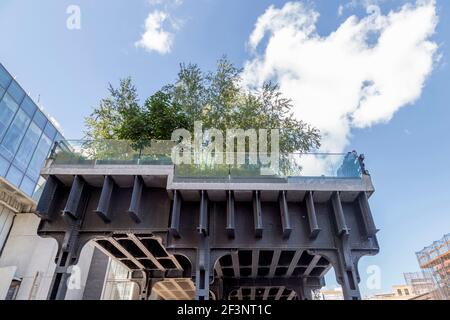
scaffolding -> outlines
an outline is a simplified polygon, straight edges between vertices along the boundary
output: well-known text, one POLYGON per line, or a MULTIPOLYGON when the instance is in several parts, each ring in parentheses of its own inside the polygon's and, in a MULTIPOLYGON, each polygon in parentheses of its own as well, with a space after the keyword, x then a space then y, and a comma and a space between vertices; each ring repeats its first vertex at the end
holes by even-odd
POLYGON ((419 296, 424 294, 433 293, 436 289, 436 284, 431 273, 424 271, 420 271, 418 272, 414 272, 404 273, 405 282, 412 290, 412 294, 415 296, 419 296))
POLYGON ((426 273, 430 273, 431 274, 436 285, 436 298, 441 299, 450 300, 450 233, 443 236, 440 240, 433 242, 433 244, 416 253, 420 268, 426 273))

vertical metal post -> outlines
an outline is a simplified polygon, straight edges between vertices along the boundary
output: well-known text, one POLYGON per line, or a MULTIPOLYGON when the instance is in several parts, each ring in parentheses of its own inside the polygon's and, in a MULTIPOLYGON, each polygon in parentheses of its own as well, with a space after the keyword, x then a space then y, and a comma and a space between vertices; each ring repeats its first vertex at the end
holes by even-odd
POLYGON ((179 228, 180 222, 180 212, 182 200, 180 193, 178 190, 174 190, 173 195, 172 209, 171 216, 171 222, 170 226, 169 231, 175 238, 180 238, 179 228))
POLYGON ((83 179, 79 176, 75 176, 63 214, 65 218, 68 228, 65 234, 63 242, 58 251, 56 262, 56 267, 48 297, 49 300, 64 300, 67 290, 67 282, 70 276, 69 272, 69 268, 73 265, 77 258, 77 254, 79 251, 79 231, 84 218, 87 202, 87 186, 83 179))
POLYGON ((233 239, 235 236, 235 204, 234 193, 232 190, 228 190, 226 199, 227 201, 227 224, 226 228, 227 232, 229 238, 233 239))
POLYGON ((253 209, 254 221, 255 237, 260 238, 262 237, 263 230, 262 219, 261 201, 260 198, 260 191, 254 191, 253 194, 253 209))
POLYGON ((95 211, 105 222, 110 222, 111 220, 111 212, 110 212, 112 196, 114 189, 114 183, 113 179, 109 176, 105 176, 103 185, 97 208, 95 211))
POLYGON ((210 262, 210 256, 209 237, 203 234, 199 234, 199 247, 197 250, 196 276, 196 300, 209 300, 209 296, 210 262))
POLYGON ((291 227, 288 208, 286 196, 286 191, 281 191, 279 194, 279 200, 278 198, 280 208, 281 222, 282 226, 283 238, 288 239, 292 231, 292 227, 291 227))
POLYGON ((309 190, 306 194, 305 199, 308 218, 309 230, 310 232, 309 237, 312 239, 316 238, 319 233, 321 230, 318 225, 317 219, 314 202, 313 197, 313 193, 309 190))
POLYGON ((143 182, 141 177, 140 176, 134 176, 134 181, 132 195, 130 205, 128 212, 131 217, 136 223, 140 223, 141 221, 140 205, 143 188, 143 182))

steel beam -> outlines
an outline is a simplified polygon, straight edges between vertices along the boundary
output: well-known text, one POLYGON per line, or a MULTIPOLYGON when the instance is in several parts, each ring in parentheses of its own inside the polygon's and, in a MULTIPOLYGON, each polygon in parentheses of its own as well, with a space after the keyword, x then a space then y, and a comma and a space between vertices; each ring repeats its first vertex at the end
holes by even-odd
POLYGON ((141 177, 137 175, 134 177, 134 181, 132 195, 128 212, 130 216, 136 223, 140 223, 141 221, 141 216, 140 207, 143 188, 143 182, 141 177))
POLYGON ((378 231, 375 225, 372 214, 370 209, 366 192, 361 192, 358 196, 358 202, 361 212, 363 223, 367 236, 371 237, 375 235, 378 231))
POLYGON ((303 250, 297 250, 294 255, 290 264, 287 271, 286 276, 289 277, 291 276, 294 270, 297 266, 297 264, 303 252, 303 250))
POLYGON ((182 200, 180 193, 178 190, 174 190, 173 194, 173 198, 171 216, 171 222, 170 226, 169 231, 175 238, 180 238, 179 228, 180 222, 180 212, 181 208, 182 200))
POLYGON ((82 177, 77 175, 74 179, 63 213, 64 215, 68 215, 76 220, 80 214, 83 192, 86 186, 85 182, 82 177))
POLYGON ((58 180, 54 175, 50 175, 47 180, 44 187, 43 191, 36 208, 36 214, 43 220, 51 220, 51 208, 55 200, 56 193, 58 188, 60 184, 58 180))
POLYGON ((261 202, 260 195, 260 191, 254 191, 253 194, 253 209, 254 223, 255 237, 260 238, 262 237, 263 232, 262 215, 261 202))
POLYGON ((196 289, 196 300, 209 300, 210 273, 210 255, 209 240, 208 236, 204 236, 203 234, 199 234, 200 240, 199 238, 200 245, 197 251, 196 278, 195 277, 196 289))
POLYGON ((252 266, 251 277, 256 279, 258 270, 259 262, 259 249, 256 249, 252 250, 252 266))
POLYGON ((347 226, 345 218, 343 211, 340 197, 339 192, 333 192, 332 197, 332 201, 333 211, 335 218, 337 230, 338 235, 340 236, 349 234, 349 229, 347 226))
POLYGON ((117 240, 113 238, 109 238, 108 241, 110 242, 128 259, 132 261, 139 269, 144 270, 145 270, 145 267, 140 263, 138 259, 137 259, 120 244, 117 240))
POLYGON ((321 256, 317 255, 315 255, 309 264, 307 268, 304 273, 304 275, 305 277, 310 275, 311 271, 316 267, 318 261, 320 260, 321 256))
POLYGON ((235 251, 231 252, 232 264, 233 268, 234 276, 239 278, 240 276, 240 265, 239 261, 238 252, 236 249, 235 251))
POLYGON ((235 205, 234 192, 228 189, 227 194, 227 224, 226 228, 228 237, 232 239, 235 237, 235 205))
POLYGON ((115 185, 113 180, 109 175, 105 176, 104 181, 97 208, 95 211, 105 222, 111 222, 111 214, 110 210, 111 206, 112 196, 114 189, 115 185))
POLYGON ((281 221, 283 238, 287 239, 290 236, 292 229, 290 221, 288 207, 286 197, 286 191, 280 191, 278 200, 280 208, 281 221))
MULTIPOLYGON (((160 270, 164 271, 165 269, 154 256, 145 246, 136 236, 136 235, 132 233, 129 233, 127 234, 130 240, 145 254, 148 259, 150 259, 153 264, 160 270)), ((177 268, 180 269, 182 268, 178 265, 177 268)))
POLYGON ((275 297, 275 300, 280 300, 281 297, 285 288, 285 286, 281 286, 278 290, 278 291, 275 297))
MULTIPOLYGON (((302 285, 303 279, 295 276, 296 277, 275 277, 271 278, 263 277, 259 277, 254 279, 250 278, 235 278, 237 277, 230 278, 226 278, 223 280, 225 285, 233 287, 286 287, 289 289, 302 285)), ((312 280, 311 283, 308 283, 309 286, 314 286, 319 285, 319 278, 315 277, 316 278, 308 278, 312 280)))
POLYGON ((207 192, 201 189, 200 194, 200 204, 199 221, 199 225, 197 229, 198 232, 204 236, 208 236, 208 226, 209 206, 209 202, 207 192))
POLYGON ((313 192, 309 191, 308 191, 305 196, 305 200, 308 218, 308 222, 309 230, 310 231, 309 236, 311 239, 315 239, 321 230, 318 225, 316 213, 314 203, 313 196, 313 192))
POLYGON ((269 272, 269 277, 272 278, 275 276, 275 272, 278 265, 279 259, 281 252, 280 250, 274 250, 270 267, 269 272))

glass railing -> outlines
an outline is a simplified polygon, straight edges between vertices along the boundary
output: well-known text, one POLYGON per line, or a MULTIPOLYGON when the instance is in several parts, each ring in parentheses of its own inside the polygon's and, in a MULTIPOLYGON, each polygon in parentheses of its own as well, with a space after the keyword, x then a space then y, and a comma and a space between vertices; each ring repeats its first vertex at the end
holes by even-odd
POLYGON ((126 164, 135 165, 168 165, 172 164, 171 157, 171 149, 174 144, 170 141, 153 141, 144 146, 125 140, 63 140, 56 143, 50 157, 55 165, 128 165, 126 164))
POLYGON ((97 166, 102 165, 171 165, 175 164, 174 179, 189 179, 283 179, 301 177, 360 178, 364 170, 363 157, 354 152, 344 153, 301 153, 281 154, 274 156, 263 157, 258 154, 222 153, 191 152, 185 159, 184 165, 172 160, 172 149, 175 143, 171 141, 152 141, 144 145, 124 140, 106 140, 100 141, 78 140, 64 140, 56 143, 50 156, 53 165, 97 166))
MULTIPOLYGON (((351 153, 344 154, 318 153, 293 153, 289 154, 281 154, 277 157, 275 162, 264 162, 264 164, 256 157, 256 162, 249 161, 250 155, 246 155, 244 163, 224 164, 225 160, 219 163, 211 161, 197 161, 197 163, 176 165, 174 177, 180 179, 217 179, 228 178, 236 180, 241 179, 284 179, 300 177, 356 178, 360 178, 363 172, 362 165, 362 159, 357 154, 351 153)), ((222 159, 227 159, 225 154, 222 159)))

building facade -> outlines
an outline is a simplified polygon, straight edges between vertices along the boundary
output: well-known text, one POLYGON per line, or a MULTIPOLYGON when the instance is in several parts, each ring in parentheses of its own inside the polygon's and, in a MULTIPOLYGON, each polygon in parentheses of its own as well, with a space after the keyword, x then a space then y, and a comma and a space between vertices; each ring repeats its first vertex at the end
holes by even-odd
POLYGON ((415 295, 412 287, 411 286, 402 284, 403 285, 396 285, 392 286, 392 291, 388 293, 384 293, 376 294, 372 296, 367 298, 367 300, 409 300, 413 299, 416 295, 415 295))
POLYGON ((32 196, 39 182, 40 175, 40 171, 49 152, 54 142, 62 139, 62 135, 39 107, 33 101, 24 90, 5 68, 1 63, 0 66, 0 176, 19 189, 28 196, 32 196))
POLYGON ((416 256, 420 267, 426 274, 431 274, 435 283, 436 289, 434 292, 436 299, 450 300, 450 234, 446 234, 441 239, 434 242, 420 251, 416 253, 416 256))
MULTIPOLYGON (((37 230, 40 220, 33 212, 36 204, 34 199, 38 198, 45 180, 40 177, 40 171, 55 141, 62 139, 62 135, 56 127, 7 70, 4 66, 0 63, 0 299, 46 299, 55 267, 54 259, 57 251, 57 242, 37 236, 37 230)), ((84 254, 89 253, 88 247, 84 254)))
POLYGON ((404 276, 406 284, 411 287, 415 296, 421 296, 435 291, 436 287, 435 283, 431 274, 427 272, 412 272, 404 273, 404 276))
MULTIPOLYGON (((46 180, 40 176, 40 172, 55 142, 64 139, 62 134, 43 111, 30 97, 0 62, 0 299, 20 299, 24 300, 47 299, 48 293, 55 270, 55 259, 58 248, 55 240, 42 238, 36 234, 41 219, 33 213, 46 180)), ((131 299, 135 293, 135 283, 126 281, 128 273, 92 245, 88 245, 83 250, 77 267, 80 272, 79 286, 68 290, 65 299, 131 299)))

